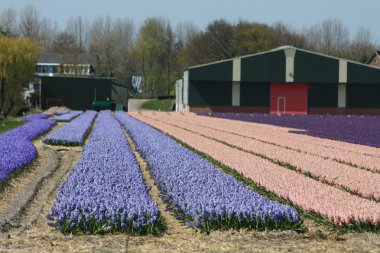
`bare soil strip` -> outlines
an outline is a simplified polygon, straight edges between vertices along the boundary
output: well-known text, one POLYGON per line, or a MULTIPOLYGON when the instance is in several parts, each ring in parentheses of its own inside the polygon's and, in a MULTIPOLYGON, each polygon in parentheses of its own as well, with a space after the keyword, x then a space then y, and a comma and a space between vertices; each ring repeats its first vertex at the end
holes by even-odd
POLYGON ((46 193, 40 190, 43 188, 43 183, 47 181, 51 177, 55 170, 59 167, 60 161, 59 157, 55 151, 46 147, 42 149, 42 155, 50 158, 45 164, 41 164, 42 168, 31 179, 28 183, 21 188, 21 189, 8 205, 4 211, 0 215, 0 230, 3 232, 7 232, 13 228, 18 228, 27 225, 23 220, 23 217, 27 208, 29 207, 31 203, 38 195, 44 194, 46 193))

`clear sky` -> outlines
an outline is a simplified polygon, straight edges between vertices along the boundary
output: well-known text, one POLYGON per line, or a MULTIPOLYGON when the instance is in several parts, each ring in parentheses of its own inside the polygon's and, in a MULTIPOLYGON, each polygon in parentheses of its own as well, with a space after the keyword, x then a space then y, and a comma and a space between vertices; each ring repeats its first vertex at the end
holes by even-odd
POLYGON ((32 4, 38 9, 42 16, 46 17, 53 21, 57 21, 61 28, 64 28, 68 19, 79 15, 91 21, 98 16, 110 16, 114 18, 131 18, 137 26, 141 25, 146 18, 152 16, 161 16, 169 19, 173 26, 182 21, 191 21, 202 30, 210 22, 219 18, 224 18, 232 22, 236 22, 240 19, 264 23, 271 25, 279 20, 297 30, 301 30, 325 19, 334 18, 340 19, 350 30, 352 36, 359 26, 370 28, 376 43, 380 45, 380 0, 186 0, 70 0, 0 0, 0 9, 12 7, 19 11, 28 4, 32 4))

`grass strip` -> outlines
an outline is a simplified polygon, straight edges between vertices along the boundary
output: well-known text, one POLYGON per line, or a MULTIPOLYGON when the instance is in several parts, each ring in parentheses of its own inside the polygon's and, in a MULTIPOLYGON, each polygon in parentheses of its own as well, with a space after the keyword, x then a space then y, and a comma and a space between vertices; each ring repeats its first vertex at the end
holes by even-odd
POLYGON ((7 118, 0 121, 0 134, 25 124, 26 122, 19 121, 9 118, 7 118))

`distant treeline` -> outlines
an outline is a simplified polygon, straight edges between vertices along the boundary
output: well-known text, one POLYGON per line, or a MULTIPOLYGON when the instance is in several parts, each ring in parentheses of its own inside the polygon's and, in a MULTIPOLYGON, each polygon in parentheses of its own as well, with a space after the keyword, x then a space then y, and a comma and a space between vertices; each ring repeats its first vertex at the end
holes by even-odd
POLYGON ((98 57, 98 67, 97 74, 101 76, 115 77, 119 83, 131 85, 131 75, 143 76, 143 90, 145 94, 154 96, 174 93, 174 81, 182 76, 183 69, 195 65, 269 50, 282 45, 291 45, 301 48, 362 62, 366 61, 376 48, 375 42, 370 30, 364 27, 359 28, 352 36, 349 29, 340 20, 334 19, 325 20, 301 31, 296 30, 280 22, 270 25, 242 20, 236 23, 231 23, 223 19, 215 20, 209 23, 207 27, 202 29, 190 22, 183 22, 178 24, 173 28, 169 20, 163 17, 149 17, 139 28, 128 18, 114 19, 109 16, 96 18, 91 22, 80 16, 70 19, 63 30, 58 29, 57 23, 39 15, 39 11, 32 4, 18 11, 11 8, 3 10, 0 16, 0 32, 3 36, 28 37, 40 43, 44 52, 67 53, 96 53, 98 57))

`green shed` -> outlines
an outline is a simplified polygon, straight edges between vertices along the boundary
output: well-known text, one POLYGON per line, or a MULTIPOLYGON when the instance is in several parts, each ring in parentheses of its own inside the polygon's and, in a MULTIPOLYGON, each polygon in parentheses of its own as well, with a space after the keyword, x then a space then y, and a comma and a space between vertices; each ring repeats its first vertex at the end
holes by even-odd
POLYGON ((111 102, 125 106, 127 106, 127 88, 121 85, 114 83, 115 78, 87 77, 52 76, 54 77, 41 77, 41 101, 42 109, 46 109, 52 106, 65 106, 74 110, 86 110, 93 109, 93 102, 96 101, 111 102))

